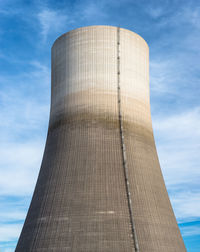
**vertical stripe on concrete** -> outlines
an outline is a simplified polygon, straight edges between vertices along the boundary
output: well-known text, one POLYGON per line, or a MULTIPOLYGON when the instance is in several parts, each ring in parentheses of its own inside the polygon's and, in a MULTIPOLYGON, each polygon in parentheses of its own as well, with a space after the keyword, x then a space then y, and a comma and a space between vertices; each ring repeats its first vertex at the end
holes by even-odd
POLYGON ((135 227, 133 210, 131 196, 131 192, 129 184, 129 180, 128 167, 126 155, 126 147, 124 141, 123 122, 122 118, 121 103, 121 92, 120 73, 120 27, 118 27, 117 30, 117 74, 118 78, 117 82, 118 96, 118 111, 119 117, 120 137, 121 142, 122 158, 122 165, 124 170, 124 174, 126 190, 128 207, 130 216, 130 220, 132 233, 134 247, 134 251, 139 252, 139 246, 137 237, 137 233, 135 227))

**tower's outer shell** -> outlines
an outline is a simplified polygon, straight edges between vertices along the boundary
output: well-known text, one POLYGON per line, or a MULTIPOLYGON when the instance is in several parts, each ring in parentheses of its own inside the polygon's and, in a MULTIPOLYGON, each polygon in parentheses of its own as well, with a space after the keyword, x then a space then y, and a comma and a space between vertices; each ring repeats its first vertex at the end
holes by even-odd
POLYGON ((150 111, 149 94, 149 51, 146 42, 138 35, 128 30, 120 28, 107 26, 92 26, 78 29, 68 32, 57 39, 52 48, 52 90, 50 120, 48 134, 45 151, 39 176, 31 204, 16 250, 18 252, 109 252, 129 252, 134 251, 135 236, 137 238, 140 252, 181 252, 186 251, 172 210, 160 168, 153 135, 150 111), (120 129, 119 105, 122 113, 123 133, 123 139, 126 150, 127 165, 132 215, 130 216, 126 186, 120 129), (134 222, 135 232, 133 236, 131 228, 131 217, 134 222), (118 86, 120 86, 120 104, 118 86))

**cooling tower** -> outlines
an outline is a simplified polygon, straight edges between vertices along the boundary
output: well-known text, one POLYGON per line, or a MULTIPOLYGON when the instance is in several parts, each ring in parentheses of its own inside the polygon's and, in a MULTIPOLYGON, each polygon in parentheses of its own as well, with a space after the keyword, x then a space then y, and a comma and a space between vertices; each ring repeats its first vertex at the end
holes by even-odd
POLYGON ((73 30, 63 35, 56 40, 52 48, 52 83, 50 119, 48 133, 44 155, 38 179, 30 207, 17 247, 15 252, 142 252, 181 252, 186 251, 168 196, 158 160, 152 128, 149 95, 149 51, 147 43, 138 35, 126 29, 108 26, 92 26, 73 30))

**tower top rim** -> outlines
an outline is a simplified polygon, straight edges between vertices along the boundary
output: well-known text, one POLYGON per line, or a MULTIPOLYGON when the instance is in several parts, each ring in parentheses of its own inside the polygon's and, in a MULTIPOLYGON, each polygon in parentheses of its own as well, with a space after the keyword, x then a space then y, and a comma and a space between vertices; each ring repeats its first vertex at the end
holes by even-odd
POLYGON ((133 32, 133 31, 119 26, 105 25, 92 25, 88 26, 84 26, 73 29, 66 32, 61 35, 53 42, 52 47, 53 49, 53 47, 57 41, 64 37, 70 33, 76 31, 78 31, 84 29, 102 28, 109 29, 115 29, 120 28, 120 30, 123 30, 132 34, 135 36, 136 36, 145 42, 146 45, 148 49, 149 49, 149 48, 148 44, 144 38, 135 32, 133 32))

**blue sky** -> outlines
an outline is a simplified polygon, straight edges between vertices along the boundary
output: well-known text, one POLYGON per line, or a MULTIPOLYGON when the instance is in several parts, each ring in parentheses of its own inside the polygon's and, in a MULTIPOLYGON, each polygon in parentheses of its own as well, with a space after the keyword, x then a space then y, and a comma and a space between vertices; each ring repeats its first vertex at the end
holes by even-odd
POLYGON ((150 49, 150 72, 151 106, 153 126, 159 158, 172 204, 188 251, 193 252, 200 251, 200 153, 200 45, 200 2, 195 0, 184 1, 178 0, 103 0, 99 1, 87 0, 78 1, 0 0, 0 252, 10 252, 14 251, 29 205, 42 159, 48 124, 50 101, 50 50, 53 42, 61 34, 75 28, 90 25, 114 25, 129 29, 141 35, 148 42, 150 49))

